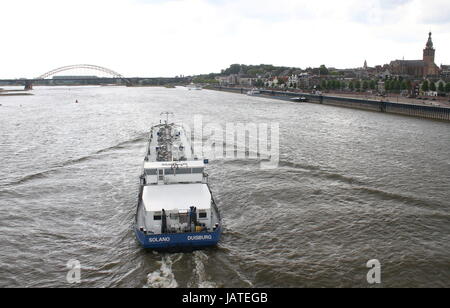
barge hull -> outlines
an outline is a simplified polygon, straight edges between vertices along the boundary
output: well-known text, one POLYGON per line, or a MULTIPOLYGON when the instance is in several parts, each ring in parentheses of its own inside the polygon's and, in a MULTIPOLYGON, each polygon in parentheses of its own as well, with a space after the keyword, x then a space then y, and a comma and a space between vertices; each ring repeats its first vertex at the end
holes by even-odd
POLYGON ((142 246, 147 249, 161 250, 186 249, 195 249, 199 248, 212 247, 217 245, 220 239, 221 231, 222 230, 218 229, 214 232, 192 233, 169 234, 147 235, 141 231, 135 228, 136 237, 142 246))

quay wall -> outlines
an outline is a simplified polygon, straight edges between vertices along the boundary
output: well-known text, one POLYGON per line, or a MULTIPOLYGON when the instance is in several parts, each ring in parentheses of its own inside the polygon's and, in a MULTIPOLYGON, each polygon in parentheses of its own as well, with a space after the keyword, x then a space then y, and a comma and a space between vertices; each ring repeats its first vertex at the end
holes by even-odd
MULTIPOLYGON (((309 94, 285 91, 265 90, 260 90, 261 96, 290 101, 289 100, 293 97, 297 97, 302 96, 308 98, 309 102, 314 103, 366 110, 394 114, 418 117, 437 120, 450 121, 450 108, 436 106, 416 105, 413 104, 399 103, 362 99, 309 94)), ((212 88, 214 90, 245 94, 252 89, 244 88, 220 87, 219 86, 212 88)))

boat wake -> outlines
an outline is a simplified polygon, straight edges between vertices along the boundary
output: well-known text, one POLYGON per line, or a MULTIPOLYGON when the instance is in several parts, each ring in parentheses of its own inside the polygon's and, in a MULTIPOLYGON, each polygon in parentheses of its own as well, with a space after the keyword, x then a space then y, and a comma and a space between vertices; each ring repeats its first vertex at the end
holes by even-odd
POLYGON ((193 269, 193 275, 191 280, 189 283, 189 288, 217 288, 217 285, 213 282, 208 280, 207 274, 205 268, 205 264, 208 260, 208 256, 204 252, 200 251, 195 251, 193 254, 193 261, 195 266, 193 269))
POLYGON ((67 167, 95 159, 103 158, 102 157, 105 153, 116 150, 125 148, 130 145, 143 142, 145 139, 145 134, 137 137, 117 144, 113 146, 101 149, 91 154, 81 157, 75 159, 67 160, 55 165, 51 168, 47 170, 24 176, 18 180, 7 183, 1 186, 10 187, 25 184, 33 180, 37 179, 41 179, 45 178, 52 173, 67 167))
POLYGON ((173 269, 176 264, 186 256, 192 256, 191 262, 193 263, 192 270, 192 274, 187 284, 187 288, 218 288, 217 284, 209 279, 205 266, 208 261, 208 257, 203 251, 196 251, 191 254, 185 254, 181 253, 175 254, 167 254, 163 255, 161 261, 156 262, 160 265, 161 268, 147 275, 147 283, 144 288, 178 288, 179 284, 175 276, 173 269))
POLYGON ((147 283, 146 288, 177 288, 178 284, 175 278, 175 276, 172 270, 173 265, 180 260, 184 256, 181 254, 176 254, 174 255, 164 255, 161 261, 157 261, 161 265, 160 269, 153 272, 148 275, 147 279, 147 283))

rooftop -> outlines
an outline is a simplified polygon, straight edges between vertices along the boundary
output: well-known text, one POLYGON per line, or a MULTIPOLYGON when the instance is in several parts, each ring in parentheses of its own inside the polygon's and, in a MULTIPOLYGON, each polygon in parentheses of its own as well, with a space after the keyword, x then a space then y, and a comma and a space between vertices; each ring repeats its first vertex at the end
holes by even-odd
POLYGON ((211 209, 211 194, 207 185, 205 184, 195 184, 183 184, 161 185, 155 185, 145 186, 143 192, 143 197, 142 197, 146 211, 152 212, 166 210, 166 211, 179 210, 189 210, 191 206, 197 207, 197 209, 211 209))

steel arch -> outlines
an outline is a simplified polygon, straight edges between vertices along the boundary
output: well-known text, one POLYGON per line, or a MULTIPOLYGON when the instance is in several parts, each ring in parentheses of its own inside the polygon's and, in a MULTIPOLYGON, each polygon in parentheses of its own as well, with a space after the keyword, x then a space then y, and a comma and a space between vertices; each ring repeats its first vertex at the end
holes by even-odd
POLYGON ((86 69, 98 71, 111 75, 114 78, 120 78, 125 79, 122 75, 114 71, 107 68, 95 65, 83 64, 77 64, 79 65, 74 65, 64 66, 50 71, 42 75, 35 79, 45 79, 61 72, 78 69, 86 69))

